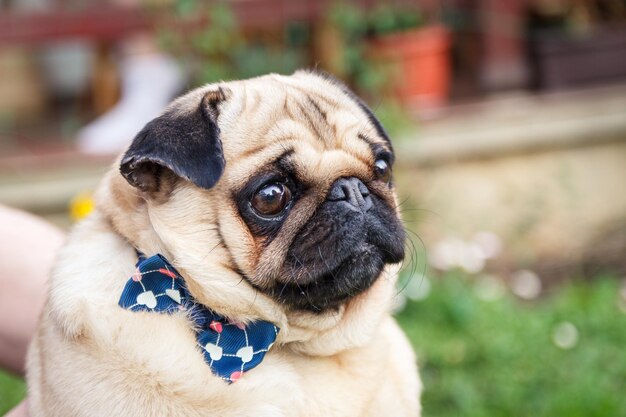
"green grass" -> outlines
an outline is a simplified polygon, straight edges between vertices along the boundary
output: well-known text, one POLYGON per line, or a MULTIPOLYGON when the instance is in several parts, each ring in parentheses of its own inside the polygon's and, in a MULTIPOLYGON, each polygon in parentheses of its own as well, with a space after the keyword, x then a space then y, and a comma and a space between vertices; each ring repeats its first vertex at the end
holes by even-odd
MULTIPOLYGON (((465 277, 452 274, 432 282, 431 294, 422 301, 409 303, 397 318, 418 351, 421 374, 425 388, 422 400, 425 416, 501 417, 599 417, 626 416, 626 315, 619 307, 618 281, 600 277, 591 281, 567 284, 542 300, 531 303, 522 302, 507 294, 493 301, 484 301, 475 294, 473 281, 465 277), (553 343, 554 328, 563 322, 571 322, 578 329, 578 343, 570 349, 561 349, 553 343)), ((0 416, 24 396, 24 385, 20 380, 0 373, 0 416)))
POLYGON ((21 379, 11 375, 4 373, 0 370, 0 416, 3 415, 16 405, 25 396, 25 385, 21 379))
POLYGON ((547 298, 531 304, 521 302, 506 294, 495 301, 483 301, 476 295, 471 280, 461 277, 447 277, 434 281, 430 296, 422 301, 409 303, 398 319, 417 351, 424 387, 423 402, 424 416, 503 417, 543 416, 550 417, 589 417, 626 416, 626 315, 619 307, 618 281, 599 277, 592 282, 568 284, 547 298), (556 346, 553 340, 554 329, 562 322, 571 322, 578 329, 578 342, 571 349, 563 349, 556 346))

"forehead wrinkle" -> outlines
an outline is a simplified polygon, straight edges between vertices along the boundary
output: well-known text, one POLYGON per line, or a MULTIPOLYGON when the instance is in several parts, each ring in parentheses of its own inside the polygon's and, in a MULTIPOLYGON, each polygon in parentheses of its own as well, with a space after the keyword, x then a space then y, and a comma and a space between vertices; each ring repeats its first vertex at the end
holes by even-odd
POLYGON ((311 95, 324 102, 336 111, 340 108, 349 112, 358 119, 367 119, 356 102, 339 86, 334 83, 321 79, 317 77, 307 78, 305 83, 301 80, 295 79, 286 76, 284 81, 286 85, 306 94, 311 95), (324 93, 329 92, 328 95, 324 93), (316 88, 310 88, 314 86, 316 88))
POLYGON ((328 118, 328 111, 322 108, 319 103, 315 102, 310 95, 292 86, 286 86, 293 91, 286 93, 284 105, 284 109, 289 118, 300 123, 314 137, 323 142, 331 140, 336 134, 336 126, 332 125, 328 118))
MULTIPOLYGON (((320 126, 315 126, 315 134, 310 130, 311 120, 307 120, 307 123, 303 123, 299 120, 292 120, 305 128, 309 127, 308 132, 311 133, 311 138, 317 138, 322 140, 315 141, 316 146, 319 150, 348 146, 353 136, 357 136, 363 121, 359 121, 357 118, 359 116, 348 109, 341 109, 324 114, 325 118, 323 125, 325 134, 320 134, 320 126)), ((306 112, 302 104, 298 103, 299 111, 306 112)), ((311 100, 307 96, 306 100, 311 100)), ((368 120, 363 120, 366 124, 368 120)))
POLYGON ((286 117, 283 116, 269 129, 267 134, 270 138, 274 135, 286 135, 306 141, 323 147, 323 145, 311 131, 306 124, 296 118, 286 117))
POLYGON ((375 147, 377 147, 391 154, 393 154, 392 150, 389 147, 386 141, 378 140, 370 137, 362 132, 357 133, 357 137, 369 145, 371 150, 375 147))
POLYGON ((341 131, 337 130, 337 139, 336 141, 339 146, 344 146, 345 143, 350 141, 352 137, 357 135, 359 123, 357 121, 353 121, 353 122, 346 125, 341 128, 341 131))
MULTIPOLYGON (((357 130, 361 131, 366 129, 368 135, 376 138, 385 143, 385 147, 391 152, 389 139, 381 136, 378 129, 371 120, 365 109, 354 100, 354 98, 347 94, 345 90, 331 83, 333 88, 337 90, 337 97, 341 97, 342 101, 341 110, 345 111, 352 115, 360 124, 357 130)), ((312 91, 306 87, 306 91, 320 98, 324 97, 319 91, 312 91)), ((337 114, 336 112, 330 114, 337 114)))
POLYGON ((264 126, 256 126, 248 124, 247 126, 240 126, 238 131, 232 132, 223 140, 223 148, 227 161, 234 160, 238 160, 264 152, 268 148, 274 146, 274 143, 290 143, 296 140, 308 140, 312 142, 319 142, 310 135, 306 134, 301 123, 284 116, 278 116, 264 126))
MULTIPOLYGON (((285 76, 281 82, 288 87, 302 95, 309 97, 313 97, 322 102, 331 109, 325 108, 327 113, 331 115, 335 114, 339 111, 345 111, 351 114, 356 120, 361 120, 366 124, 371 124, 368 118, 357 104, 340 88, 336 85, 326 81, 322 81, 323 86, 315 85, 315 89, 310 88, 313 80, 314 83, 319 84, 320 80, 316 78, 312 79, 307 79, 308 83, 302 83, 302 81, 285 76), (329 90, 330 94, 324 94, 329 90)), ((369 127, 375 130, 374 126, 369 127)))
POLYGON ((298 140, 298 138, 291 135, 286 134, 284 135, 278 135, 272 139, 270 144, 264 143, 260 143, 254 147, 242 150, 240 153, 232 155, 232 159, 239 162, 258 155, 263 153, 270 152, 269 149, 272 149, 277 146, 281 146, 286 149, 287 148, 293 148, 293 142, 298 140))
MULTIPOLYGON (((336 155, 333 151, 332 156, 337 155, 339 159, 339 155, 356 161, 361 166, 357 167, 353 167, 350 165, 333 170, 342 174, 337 177, 344 176, 342 173, 348 173, 363 169, 368 169, 370 165, 370 158, 363 158, 358 154, 348 152, 343 149, 338 149, 336 155)), ((322 165, 331 165, 330 158, 326 157, 321 160, 322 165)))
POLYGON ((272 165, 276 161, 284 154, 294 150, 294 146, 295 138, 290 140, 278 141, 273 144, 263 148, 254 154, 248 155, 242 155, 233 159, 231 163, 227 162, 226 169, 228 173, 224 176, 227 181, 229 188, 237 189, 250 178, 260 172, 272 165))
POLYGON ((247 84, 244 80, 242 83, 243 93, 243 99, 242 97, 243 105, 240 114, 246 113, 245 112, 247 108, 248 102, 247 84))
POLYGON ((333 84, 315 77, 310 79, 306 79, 306 83, 302 80, 291 77, 283 77, 280 81, 281 83, 306 95, 313 95, 317 98, 323 101, 328 105, 332 107, 337 107, 341 105, 346 108, 345 103, 341 103, 337 100, 338 98, 346 102, 349 102, 347 98, 340 88, 333 84), (333 92, 330 94, 325 94, 322 92, 331 91, 333 92), (309 88, 314 85, 315 88, 309 88))
MULTIPOLYGON (((372 136, 378 136, 374 127, 366 116, 339 86, 325 82, 322 86, 318 80, 304 83, 300 80, 276 75, 262 78, 263 84, 266 88, 269 80, 276 94, 272 94, 267 103, 264 117, 258 118, 259 114, 250 114, 252 120, 248 119, 248 131, 253 129, 252 123, 259 124, 258 133, 264 130, 261 135, 253 135, 262 138, 273 135, 277 125, 281 128, 291 131, 294 136, 307 136, 306 140, 321 142, 332 142, 321 145, 342 145, 346 140, 346 136, 352 136, 350 129, 365 130, 372 136), (306 101, 314 99, 318 107, 327 115, 327 120, 314 126, 319 129, 316 133, 312 127, 310 119, 306 121, 307 105, 306 101), (290 101, 296 102, 301 109, 290 109, 286 104, 290 101), (272 120, 268 122, 268 115, 272 120)), ((253 79, 245 82, 246 90, 250 90, 258 94, 259 80, 253 79)), ((251 95, 246 92, 246 96, 252 99, 251 95)), ((266 101, 262 99, 257 101, 266 101)))
POLYGON ((378 131, 368 120, 368 123, 363 126, 367 129, 362 131, 368 135, 368 136, 376 139, 377 143, 380 142, 384 143, 384 145, 390 152, 392 151, 391 146, 391 142, 383 137, 379 135, 378 131))
MULTIPOLYGON (((344 139, 352 129, 358 132, 364 131, 370 136, 376 137, 379 141, 384 143, 386 149, 390 150, 386 140, 379 135, 376 128, 360 108, 341 90, 339 90, 337 96, 340 96, 345 102, 340 106, 336 103, 331 111, 326 110, 329 116, 328 123, 333 126, 335 133, 335 140, 342 143, 344 139), (347 119, 353 121, 347 126, 340 126, 340 122, 347 119), (350 117, 341 114, 343 112, 347 113, 350 117), (339 132, 340 128, 343 131, 339 132)), ((323 95, 319 92, 306 89, 307 93, 327 103, 323 95)))
POLYGON ((309 108, 312 108, 311 112, 316 115, 317 120, 320 121, 323 137, 321 139, 332 140, 332 138, 337 136, 337 128, 336 124, 331 124, 328 117, 328 111, 323 109, 322 108, 319 103, 318 103, 309 96, 307 96, 307 103, 309 104, 309 108))
POLYGON ((321 151, 314 149, 314 155, 309 151, 300 152, 296 151, 291 159, 297 168, 297 173, 302 177, 301 180, 316 188, 318 192, 326 192, 328 187, 337 179, 344 176, 365 176, 365 173, 369 173, 372 160, 371 151, 365 159, 361 154, 352 153, 340 148, 321 151))

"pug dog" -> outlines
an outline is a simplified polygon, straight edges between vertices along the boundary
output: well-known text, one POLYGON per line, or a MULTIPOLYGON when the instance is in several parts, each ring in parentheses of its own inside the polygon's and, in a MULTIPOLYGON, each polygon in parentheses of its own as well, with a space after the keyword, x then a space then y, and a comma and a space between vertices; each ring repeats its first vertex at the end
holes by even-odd
POLYGON ((389 313, 398 271, 404 255, 404 230, 400 222, 392 176, 394 154, 389 137, 369 108, 345 86, 329 76, 301 70, 290 76, 272 74, 247 80, 211 84, 195 90, 173 102, 162 114, 144 127, 95 192, 96 210, 73 229, 53 271, 48 299, 28 355, 27 377, 31 417, 168 416, 280 417, 295 416, 419 416, 420 384, 413 349, 389 313))

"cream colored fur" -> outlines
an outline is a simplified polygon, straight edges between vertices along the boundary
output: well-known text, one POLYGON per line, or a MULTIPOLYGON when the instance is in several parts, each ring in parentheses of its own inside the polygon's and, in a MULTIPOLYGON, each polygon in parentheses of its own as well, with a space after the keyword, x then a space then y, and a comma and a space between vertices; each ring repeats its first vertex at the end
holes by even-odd
MULTIPOLYGON (((31 417, 168 416, 280 417, 419 416, 420 384, 411 347, 389 313, 398 266, 389 266, 369 290, 351 300, 337 312, 322 314, 286 312, 282 306, 241 279, 233 262, 258 285, 265 285, 285 253, 299 226, 305 223, 334 179, 345 175, 371 176, 372 152, 356 135, 360 132, 382 143, 362 111, 332 81, 303 71, 289 77, 272 75, 250 80, 220 84, 230 95, 220 108, 219 123, 227 166, 217 185, 206 191, 180 180, 165 201, 151 199, 129 185, 113 166, 97 191, 97 210, 74 228, 54 267, 48 301, 28 355, 28 381, 31 417), (230 319, 245 322, 260 319, 275 322, 282 331, 262 363, 231 386, 212 374, 197 347, 189 319, 181 314, 173 315, 126 311, 116 305, 125 283, 134 271, 135 255, 133 246, 147 254, 163 253, 183 275, 195 299, 230 319), (266 249, 247 229, 230 198, 231 192, 250 178, 261 166, 284 151, 285 147, 294 147, 299 172, 319 188, 319 195, 299 202, 292 211, 292 227, 281 232, 266 249), (322 140, 303 123, 294 102, 312 93, 328 107, 328 124, 322 140), (226 242, 220 245, 216 232, 219 227, 226 242)), ((213 84, 190 93, 171 105, 179 112, 192 111, 213 84)))

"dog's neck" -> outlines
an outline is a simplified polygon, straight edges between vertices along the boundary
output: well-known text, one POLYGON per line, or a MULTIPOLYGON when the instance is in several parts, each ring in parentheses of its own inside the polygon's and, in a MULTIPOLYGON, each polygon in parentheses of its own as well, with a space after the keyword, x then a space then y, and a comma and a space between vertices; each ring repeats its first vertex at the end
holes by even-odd
MULTIPOLYGON (((201 305, 236 322, 248 323, 259 320, 269 321, 279 327, 281 331, 276 341, 279 346, 283 346, 303 354, 314 356, 330 356, 348 349, 365 346, 371 341, 378 326, 389 310, 393 287, 389 280, 379 279, 369 291, 364 292, 336 310, 321 313, 303 312, 284 312, 276 302, 263 294, 255 294, 234 302, 227 297, 222 296, 236 278, 244 284, 241 277, 224 278, 225 274, 233 274, 232 270, 221 267, 193 274, 190 270, 200 270, 199 265, 195 265, 187 259, 183 264, 180 258, 164 249, 164 256, 180 261, 174 263, 186 282, 190 292, 201 305)), ((148 251, 147 247, 142 247, 141 251, 148 251)))

